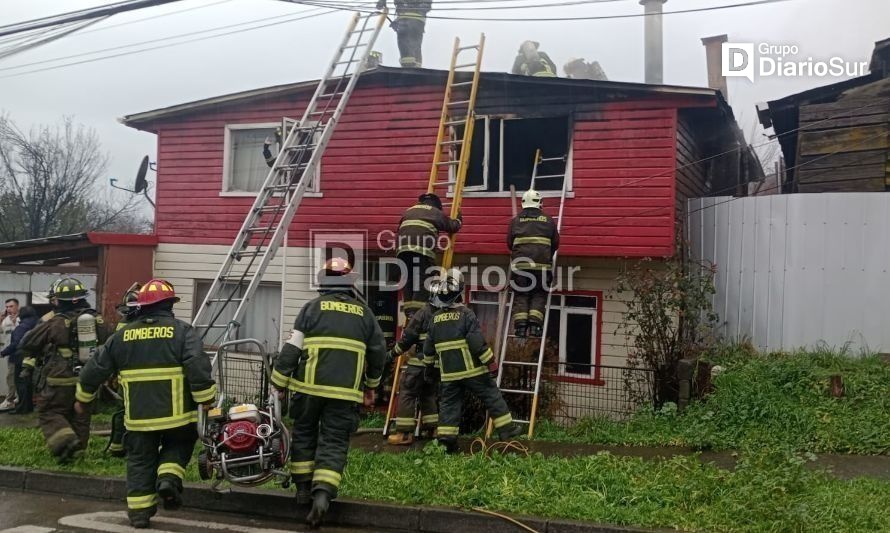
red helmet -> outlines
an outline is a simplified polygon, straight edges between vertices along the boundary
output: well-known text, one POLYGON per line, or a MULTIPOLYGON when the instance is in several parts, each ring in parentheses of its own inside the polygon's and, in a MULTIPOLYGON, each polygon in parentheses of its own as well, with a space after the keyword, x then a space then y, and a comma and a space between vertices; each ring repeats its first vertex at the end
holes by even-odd
POLYGON ((138 293, 136 303, 139 307, 150 305, 172 299, 174 303, 180 300, 175 294, 172 284, 162 279, 152 279, 142 286, 138 293))

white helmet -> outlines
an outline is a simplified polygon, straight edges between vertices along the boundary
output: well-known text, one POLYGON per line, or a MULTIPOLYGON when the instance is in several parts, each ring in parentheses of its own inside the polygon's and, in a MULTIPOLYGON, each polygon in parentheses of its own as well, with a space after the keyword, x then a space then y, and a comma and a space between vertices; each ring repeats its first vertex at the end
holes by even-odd
POLYGON ((523 194, 521 203, 523 208, 540 208, 541 206, 543 197, 542 197, 541 193, 533 189, 529 189, 523 194))

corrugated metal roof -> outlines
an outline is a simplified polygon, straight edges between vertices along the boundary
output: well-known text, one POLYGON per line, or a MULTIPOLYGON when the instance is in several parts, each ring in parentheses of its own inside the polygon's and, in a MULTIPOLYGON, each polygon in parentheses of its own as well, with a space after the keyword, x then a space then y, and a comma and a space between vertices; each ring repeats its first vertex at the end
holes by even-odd
POLYGON ((77 233, 79 234, 74 234, 41 238, 0 243, 0 249, 8 249, 25 248, 60 242, 88 241, 88 233, 77 233))

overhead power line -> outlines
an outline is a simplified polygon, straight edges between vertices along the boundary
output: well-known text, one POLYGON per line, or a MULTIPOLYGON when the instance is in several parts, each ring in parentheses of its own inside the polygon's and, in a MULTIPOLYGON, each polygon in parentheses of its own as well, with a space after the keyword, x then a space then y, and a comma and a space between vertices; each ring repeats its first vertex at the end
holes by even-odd
MULTIPOLYGON (((608 20, 634 18, 652 16, 686 14, 744 7, 750 7, 791 1, 793 0, 754 0, 747 2, 671 11, 665 11, 661 13, 640 13, 609 15, 522 18, 518 17, 476 17, 466 16, 436 15, 434 11, 427 15, 427 19, 452 20, 490 22, 539 22, 608 20)), ((295 3, 344 10, 370 13, 375 11, 373 7, 365 8, 354 6, 344 6, 342 2, 318 0, 307 0, 303 1, 289 0, 295 3)))
POLYGON ((56 26, 68 23, 100 18, 123 12, 171 3, 181 0, 131 0, 107 5, 49 16, 22 22, 0 26, 0 37, 35 30, 56 26))

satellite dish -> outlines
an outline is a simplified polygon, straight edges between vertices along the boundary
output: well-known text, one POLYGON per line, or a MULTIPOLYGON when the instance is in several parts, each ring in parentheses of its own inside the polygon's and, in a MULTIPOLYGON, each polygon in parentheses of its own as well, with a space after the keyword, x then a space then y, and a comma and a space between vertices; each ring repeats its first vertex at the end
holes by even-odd
POLYGON ((134 192, 138 194, 146 191, 147 185, 146 176, 149 165, 149 157, 147 154, 142 160, 136 175, 134 192))

